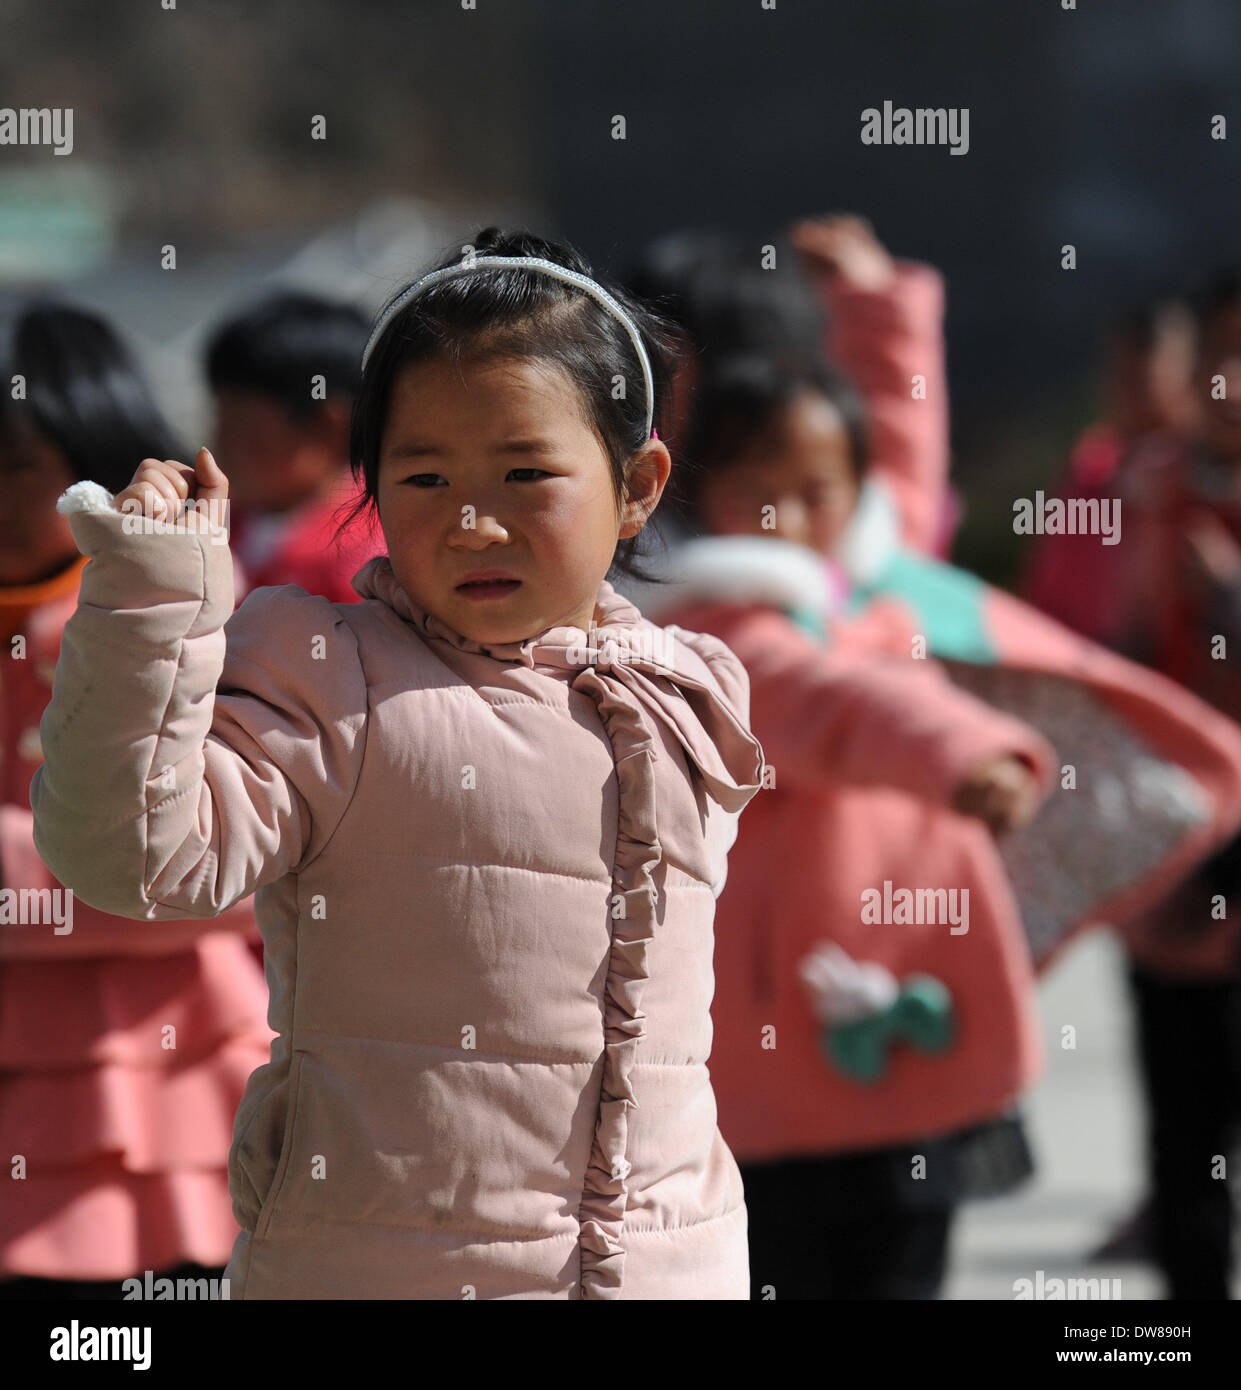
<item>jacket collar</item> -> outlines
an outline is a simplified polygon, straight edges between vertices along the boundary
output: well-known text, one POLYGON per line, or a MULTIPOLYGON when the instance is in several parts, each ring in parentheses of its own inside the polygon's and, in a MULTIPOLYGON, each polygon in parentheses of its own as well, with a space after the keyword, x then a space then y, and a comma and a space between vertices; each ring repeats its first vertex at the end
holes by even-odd
POLYGON ((649 623, 634 605, 604 580, 600 584, 591 631, 572 626, 553 626, 520 642, 484 645, 460 633, 416 604, 397 580, 388 555, 373 558, 353 578, 353 588, 364 599, 375 598, 388 605, 429 640, 445 642, 461 651, 567 673, 574 684, 604 700, 635 701, 670 727, 701 774, 713 798, 728 810, 739 810, 761 786, 762 749, 719 684, 705 658, 688 645, 696 635, 649 623))
POLYGON ((894 554, 901 546, 900 521, 893 498, 881 480, 868 476, 863 482, 853 515, 834 547, 834 556, 852 583, 863 588, 870 588, 886 570, 894 554))
POLYGON ((836 610, 843 596, 836 593, 835 579, 824 557, 808 547, 769 536, 703 536, 683 543, 673 554, 673 576, 647 604, 657 621, 691 603, 759 604, 785 609, 803 609, 820 617, 836 610))
POLYGON ((846 606, 851 588, 869 589, 884 571, 900 543, 899 524, 893 503, 882 483, 868 478, 863 484, 855 511, 829 557, 799 544, 769 536, 703 536, 683 542, 672 551, 668 583, 658 587, 647 604, 647 613, 657 621, 690 603, 763 604, 801 613, 820 622, 837 614, 846 606))
MULTIPOLYGON (((673 673, 678 667, 674 641, 645 620, 639 610, 605 580, 601 582, 596 600, 595 617, 590 632, 574 626, 553 626, 519 642, 483 644, 464 635, 416 603, 398 581, 388 556, 373 557, 353 578, 353 589, 363 598, 377 598, 388 605, 426 637, 446 642, 461 651, 534 666, 553 649, 582 650, 584 657, 610 643, 632 660, 645 659, 664 673, 673 673)), ((583 659, 582 665, 595 663, 583 659)))

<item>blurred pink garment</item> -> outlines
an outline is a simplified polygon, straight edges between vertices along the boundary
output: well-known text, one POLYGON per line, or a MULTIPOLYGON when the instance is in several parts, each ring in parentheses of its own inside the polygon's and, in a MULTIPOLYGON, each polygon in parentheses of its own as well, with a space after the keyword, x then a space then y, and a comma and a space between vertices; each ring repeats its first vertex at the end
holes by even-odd
POLYGON ((338 539, 336 534, 344 504, 358 498, 359 492, 350 475, 343 473, 338 487, 327 497, 315 498, 285 513, 258 513, 232 507, 230 548, 239 560, 249 589, 292 583, 335 602, 357 602, 351 580, 368 559, 386 552, 386 542, 370 511, 354 521, 338 539))
POLYGON ((11 1176, 0 1211, 0 1275, 81 1280, 118 1279, 187 1262, 222 1266, 237 1235, 226 1173, 233 1117, 250 1073, 270 1056, 266 986, 246 941, 258 937, 251 901, 240 902, 220 919, 176 921, 157 928, 100 911, 75 898, 68 917, 63 887, 36 854, 28 791, 42 758, 40 720, 49 698, 64 624, 75 609, 84 559, 44 586, 0 590, 0 626, 4 640, 25 638, 24 657, 10 647, 0 665, 0 788, 0 885, 6 890, 48 890, 32 922, 0 921, 0 1131, 7 1166, 22 1162, 23 1174, 11 1176), (60 913, 61 932, 49 921, 42 904, 60 913))
POLYGON ((918 552, 947 555, 959 515, 949 484, 949 405, 943 325, 945 300, 943 278, 931 265, 898 260, 893 284, 880 291, 860 289, 835 276, 814 278, 829 318, 826 352, 849 376, 865 399, 871 447, 868 474, 881 481, 893 496, 899 513, 903 543, 918 552))
POLYGON ((950 483, 945 489, 943 506, 933 545, 930 553, 939 559, 948 559, 951 555, 954 539, 964 514, 964 504, 960 492, 950 483))
POLYGON ((742 817, 717 915, 715 1039, 711 1062, 722 1132, 742 1163, 880 1147, 941 1134, 998 1117, 1036 1079, 1042 1059, 1032 967, 1012 892, 987 827, 949 809, 955 790, 973 768, 993 758, 1016 755, 1035 769, 1045 790, 1055 769, 1055 754, 1037 733, 954 688, 934 663, 877 655, 883 649, 909 651, 912 631, 893 606, 877 605, 828 652, 780 612, 764 605, 698 603, 659 614, 661 620, 714 633, 738 655, 751 678, 751 716, 772 779, 742 817), (928 973, 947 984, 962 1022, 958 1043, 943 1057, 897 1048, 882 1087, 861 1087, 827 1065, 797 965, 826 939, 836 942, 857 960, 876 962, 900 976, 928 973), (901 889, 951 888, 968 896, 968 931, 954 936, 944 924, 916 928, 865 925, 861 895, 886 881, 901 889))
MULTIPOLYGON (((739 657, 751 681, 751 721, 765 755, 764 788, 741 821, 718 911, 713 1069, 723 1134, 744 1162, 909 1142, 998 1116, 1034 1077, 1039 1055, 1032 966, 1048 962, 1076 930, 1121 919, 1157 900, 1230 837, 1241 823, 1241 730, 1169 680, 1082 639, 1005 593, 897 545, 885 556, 878 528, 861 526, 870 542, 842 548, 853 563, 876 566, 860 609, 836 612, 830 565, 818 553, 771 537, 703 537, 682 546, 656 619, 714 633, 739 657), (960 1023, 958 1042, 941 1056, 902 1051, 881 1086, 861 1087, 827 1067, 797 966, 825 940, 900 977, 930 974, 949 988, 960 1023), (1024 758, 1054 790, 1031 825, 995 838, 979 823, 949 810, 955 787, 981 763, 1004 755, 1024 758), (946 925, 876 925, 860 913, 865 896, 887 885, 968 895, 969 930, 954 936, 946 925)), ((1212 945, 1225 945, 1234 924, 1218 923, 1212 945)))
MULTIPOLYGON (((1102 545, 1097 534, 1046 534, 1024 541, 1029 548, 1021 589, 1027 601, 1076 632, 1104 645, 1114 641, 1121 612, 1121 597, 1126 561, 1121 545, 1102 545)), ((1113 426, 1103 421, 1087 430, 1072 449, 1066 475, 1052 495, 1062 498, 1103 499, 1117 496, 1118 472, 1127 447, 1113 426)))

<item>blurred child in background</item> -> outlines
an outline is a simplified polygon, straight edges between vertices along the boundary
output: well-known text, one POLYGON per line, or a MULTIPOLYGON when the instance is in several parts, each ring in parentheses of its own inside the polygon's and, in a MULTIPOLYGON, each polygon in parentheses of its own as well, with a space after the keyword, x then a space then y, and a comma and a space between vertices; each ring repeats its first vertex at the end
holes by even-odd
MULTIPOLYGON (((1035 1073, 1037 1046, 1026 916, 1039 960, 1049 959, 1068 932, 1112 905, 1144 901, 1216 845, 1241 817, 1241 736, 1172 686, 1081 642, 1005 596, 904 546, 892 492, 867 478, 866 410, 837 372, 791 353, 715 359, 698 383, 680 503, 690 529, 706 534, 678 554, 678 586, 655 611, 657 619, 715 633, 740 656, 751 677, 753 725, 778 780, 742 824, 719 913, 714 1071, 723 1130, 746 1165, 755 1296, 768 1284, 781 1296, 932 1297, 942 1278, 951 1213, 961 1197, 1005 1190, 1030 1170, 1020 1131, 1007 1110, 1035 1073), (919 749, 895 715, 886 742, 863 742, 875 779, 903 792, 846 789, 854 773, 819 736, 827 721, 829 659, 815 641, 897 655, 938 655, 991 705, 1022 713, 1071 750, 1082 779, 1076 800, 1059 792, 1024 836, 1010 836, 1004 857, 982 829, 949 810, 951 777, 969 780, 968 739, 942 730, 919 749), (969 894, 970 928, 873 926, 860 905, 886 884, 969 894), (1141 802, 1142 788, 1158 780, 1169 804, 1158 812, 1141 802), (1098 821, 1104 789, 1123 789, 1120 813, 1098 821), (869 1075, 849 1057, 870 1028, 869 1075), (902 1012, 922 1022, 905 1036, 893 1020, 902 1012), (1101 736, 1111 761, 1091 750, 1101 736)), ((1028 774, 1010 757, 983 769, 993 825, 1022 824, 1028 774)), ((944 456, 945 410, 897 412, 905 423, 899 456, 911 464, 944 456)), ((894 326, 888 343, 876 333, 870 390, 909 397, 909 364, 882 372, 881 362, 900 362, 901 336, 894 326)), ((942 697, 923 666, 917 703, 929 712, 942 697)), ((983 707, 975 737, 997 716, 983 707)))
POLYGON ((871 407, 868 426, 874 444, 871 484, 886 491, 899 516, 902 541, 916 551, 945 555, 960 511, 949 484, 946 368, 943 336, 944 290, 940 272, 925 263, 891 257, 865 220, 850 214, 804 219, 791 228, 789 251, 797 256, 794 271, 766 269, 757 257, 747 257, 723 234, 676 232, 651 245, 636 265, 629 280, 635 291, 662 303, 686 336, 675 384, 670 447, 685 452, 697 386, 712 363, 738 354, 759 353, 776 363, 812 360, 822 354, 862 386, 871 407))
MULTIPOLYGON (((1192 382, 1197 328, 1188 304, 1176 295, 1164 295, 1135 306, 1114 320, 1108 335, 1105 377, 1106 415, 1085 431, 1072 449, 1065 474, 1054 490, 1058 498, 1104 499, 1116 496, 1121 479, 1148 448, 1164 449, 1170 440, 1184 439, 1194 424, 1198 408, 1192 382)), ((1097 535, 1042 534, 1029 550, 1022 590, 1031 603, 1082 635, 1109 645, 1115 640, 1125 552, 1122 547, 1100 545, 1097 535)))
POLYGON ((383 541, 362 520, 337 534, 344 508, 356 502, 357 491, 348 474, 350 420, 369 325, 358 309, 303 293, 281 292, 263 300, 218 326, 208 345, 205 364, 216 412, 215 447, 230 462, 232 543, 251 587, 293 583, 335 602, 358 601, 351 580, 368 558, 383 551, 383 541))
MULTIPOLYGON (((78 899, 66 932, 43 920, 20 924, 9 911, 0 927, 0 1131, 11 1178, 0 1211, 0 1298, 122 1297, 121 1280, 151 1271, 160 1277, 220 1276, 236 1235, 226 1168, 234 1114, 251 1070, 269 1057, 265 983, 245 943, 259 938, 249 900, 211 921, 180 921, 160 928, 97 911, 78 899)), ((50 698, 63 625, 75 610, 84 560, 55 501, 65 488, 88 476, 120 489, 144 456, 173 457, 180 449, 123 344, 100 317, 68 308, 40 304, 19 315, 0 377, 0 469, 6 503, 0 511, 0 708, 4 744, 0 745, 0 880, 5 891, 50 890, 49 905, 64 891, 34 850, 28 785, 43 756, 39 720, 50 698)))
MULTIPOLYGON (((1172 1298, 1227 1298, 1235 1259, 1235 1208, 1229 1173, 1241 1127, 1241 842, 1233 841, 1167 900, 1129 925, 1130 973, 1148 1112, 1151 1185, 1151 1241, 1172 1298)), ((1198 350, 1193 379, 1194 427, 1181 435, 1151 436, 1122 463, 1116 489, 1131 523, 1109 636, 1119 648, 1187 686, 1233 720, 1241 717, 1241 443, 1241 272, 1218 275, 1196 299, 1198 350)))
MULTIPOLYGON (((808 399, 788 428, 794 452, 829 434, 807 486, 794 497, 770 474, 748 501, 726 482, 724 439, 732 428, 740 450, 727 461, 779 462, 778 432, 751 434, 735 419, 715 433, 721 384, 747 368, 720 348, 760 344, 769 377, 781 381, 818 352, 821 330, 779 333, 782 305, 756 292, 732 305, 733 332, 699 346, 700 375, 683 441, 689 463, 677 501, 688 531, 752 536, 716 564, 698 541, 680 551, 673 588, 646 601, 665 620, 727 636, 751 677, 752 719, 768 733, 763 752, 775 785, 754 802, 734 848, 720 908, 713 1070, 724 1130, 743 1164, 750 1215, 752 1297, 934 1298, 944 1277, 953 1210, 965 1190, 1006 1188, 1030 1170, 1022 1134, 1004 1113, 1038 1071, 1040 1053, 1028 956, 1019 931, 987 899, 1005 893, 987 853, 970 852, 990 839, 984 820, 998 829, 1026 820, 1051 779, 1052 751, 1030 731, 955 690, 933 669, 870 654, 887 640, 884 624, 823 650, 820 623, 838 597, 817 550, 848 517, 857 491, 848 456, 866 437, 860 406, 844 418, 808 399), (962 935, 945 923, 917 931, 862 926, 860 892, 871 886, 968 889, 971 856, 992 871, 962 935), (878 1040, 909 1009, 921 1016, 927 1050, 878 1040), (872 1049, 864 1061, 847 1050, 870 1029, 872 1049), (760 528, 763 498, 774 503, 774 530, 760 528), (902 874, 931 860, 931 879, 902 874), (842 1049, 832 1061, 822 1051, 828 1038, 842 1049)), ((841 261, 859 263, 860 283, 838 283, 827 270, 826 238, 802 234, 822 251, 820 292, 863 305, 862 322, 835 335, 869 360, 884 441, 893 466, 882 475, 905 502, 909 535, 934 544, 945 482, 943 353, 934 272, 877 273, 867 235, 850 219, 833 221, 841 261), (911 374, 920 369, 936 396, 925 415, 911 417, 905 403, 911 374), (929 426, 935 442, 915 437, 914 422, 929 426), (900 285, 914 286, 911 302, 901 303, 900 285)), ((696 334, 708 317, 700 308, 681 322, 696 334)), ((702 279, 678 300, 702 305, 702 279)), ((712 294, 729 301, 717 261, 712 294)), ((816 362, 826 392, 840 379, 816 362)))

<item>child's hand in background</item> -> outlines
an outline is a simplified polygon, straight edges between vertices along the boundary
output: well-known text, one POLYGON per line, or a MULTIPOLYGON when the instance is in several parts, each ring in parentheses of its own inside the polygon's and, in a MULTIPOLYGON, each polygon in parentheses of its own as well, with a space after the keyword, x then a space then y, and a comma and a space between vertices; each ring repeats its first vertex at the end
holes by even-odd
POLYGON ((975 767, 958 787, 953 800, 953 808, 960 813, 982 819, 994 833, 1024 827, 1032 820, 1043 799, 1034 770, 1017 757, 1004 756, 991 759, 975 767))
MULTIPOLYGON (((193 467, 171 460, 143 459, 130 485, 114 498, 114 508, 123 512, 126 500, 136 499, 142 507, 142 514, 151 519, 171 523, 180 520, 188 498, 194 498, 197 503, 223 503, 228 497, 228 480, 205 445, 199 452, 193 467)), ((186 513, 186 529, 206 529, 215 509, 203 506, 200 510, 192 508, 186 513)))
POLYGON ((895 263, 866 220, 852 214, 834 214, 797 221, 790 229, 790 239, 809 273, 839 277, 858 289, 876 291, 887 288, 896 276, 895 263))

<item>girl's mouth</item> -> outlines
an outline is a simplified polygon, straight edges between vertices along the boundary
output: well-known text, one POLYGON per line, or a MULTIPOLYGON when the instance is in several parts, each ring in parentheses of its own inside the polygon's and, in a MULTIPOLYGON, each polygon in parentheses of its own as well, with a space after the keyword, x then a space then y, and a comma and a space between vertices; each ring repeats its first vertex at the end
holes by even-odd
POLYGON ((515 591, 521 584, 521 580, 491 580, 470 582, 458 585, 455 592, 472 599, 495 599, 504 597, 515 591))

